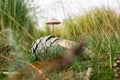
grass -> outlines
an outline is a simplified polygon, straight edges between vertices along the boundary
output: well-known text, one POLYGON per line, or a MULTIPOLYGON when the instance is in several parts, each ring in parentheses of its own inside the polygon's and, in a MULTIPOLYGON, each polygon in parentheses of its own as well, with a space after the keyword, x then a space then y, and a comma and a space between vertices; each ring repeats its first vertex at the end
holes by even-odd
POLYGON ((118 56, 119 55, 120 45, 120 41, 119 43, 120 37, 120 28, 119 30, 120 22, 120 15, 116 13, 115 12, 115 11, 108 9, 104 9, 105 8, 101 9, 97 9, 93 11, 87 13, 86 15, 82 16, 79 17, 79 16, 74 19, 71 19, 71 18, 65 21, 62 27, 62 30, 64 29, 65 31, 61 31, 61 37, 73 40, 78 40, 76 39, 82 38, 84 37, 87 43, 88 47, 90 47, 93 51, 95 53, 95 57, 92 61, 93 66, 94 70, 94 76, 92 80, 112 80, 114 74, 112 66, 114 61, 114 58, 118 56))
MULTIPOLYGON (((88 12, 84 15, 82 16, 76 16, 74 19, 70 18, 64 21, 61 27, 57 27, 55 31, 56 36, 67 39, 71 40, 76 41, 81 38, 85 38, 84 39, 88 47, 95 53, 95 57, 90 60, 86 60, 82 61, 83 60, 78 59, 72 64, 70 68, 65 71, 69 71, 71 70, 77 72, 85 71, 89 66, 92 66, 94 70, 93 75, 91 80, 113 80, 113 76, 114 74, 112 66, 114 62, 114 58, 120 55, 120 27, 120 15, 116 13, 113 10, 109 9, 101 8, 103 9, 98 9, 88 12)), ((0 59, 0 72, 5 69, 5 70, 8 69, 9 71, 13 71, 21 69, 27 66, 28 65, 22 61, 30 62, 30 63, 35 61, 35 57, 32 55, 31 50, 31 46, 32 42, 42 36, 51 34, 50 33, 50 29, 46 26, 45 30, 38 30, 34 27, 36 26, 36 22, 34 20, 34 16, 30 16, 29 14, 30 9, 26 7, 26 3, 23 5, 23 0, 17 0, 13 2, 12 0, 1 0, 0 11, 0 57, 1 55, 0 59)), ((57 50, 53 48, 53 52, 49 52, 52 54, 47 54, 42 57, 43 60, 47 58, 50 58, 58 55, 60 55, 55 53, 61 53, 62 51, 57 50)), ((56 80, 57 78, 65 80, 59 75, 62 71, 59 71, 50 74, 49 77, 56 80)), ((0 78, 4 79, 3 78, 3 75, 2 77, 0 73, 0 78)))

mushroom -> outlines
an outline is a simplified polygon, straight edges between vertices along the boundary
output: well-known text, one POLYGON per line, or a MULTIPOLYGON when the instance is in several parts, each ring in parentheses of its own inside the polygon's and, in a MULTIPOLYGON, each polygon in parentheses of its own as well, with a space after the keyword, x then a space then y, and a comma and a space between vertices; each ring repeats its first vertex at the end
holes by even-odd
POLYGON ((61 23, 61 22, 54 18, 51 19, 51 20, 46 23, 46 24, 51 25, 52 25, 52 35, 55 36, 54 33, 54 27, 55 23, 56 25, 61 23))

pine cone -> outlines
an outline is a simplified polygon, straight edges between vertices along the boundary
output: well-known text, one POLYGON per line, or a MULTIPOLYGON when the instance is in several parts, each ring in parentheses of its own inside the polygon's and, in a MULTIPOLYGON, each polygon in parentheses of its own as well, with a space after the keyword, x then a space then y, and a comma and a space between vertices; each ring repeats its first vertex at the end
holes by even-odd
POLYGON ((115 75, 114 75, 116 80, 120 80, 120 56, 115 59, 114 68, 115 75))

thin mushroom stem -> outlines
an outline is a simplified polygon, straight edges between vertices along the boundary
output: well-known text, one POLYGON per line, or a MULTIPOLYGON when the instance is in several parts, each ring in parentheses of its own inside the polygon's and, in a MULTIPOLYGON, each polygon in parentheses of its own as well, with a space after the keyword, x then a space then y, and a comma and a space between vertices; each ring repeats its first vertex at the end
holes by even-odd
POLYGON ((52 34, 54 37, 54 24, 52 24, 52 34))

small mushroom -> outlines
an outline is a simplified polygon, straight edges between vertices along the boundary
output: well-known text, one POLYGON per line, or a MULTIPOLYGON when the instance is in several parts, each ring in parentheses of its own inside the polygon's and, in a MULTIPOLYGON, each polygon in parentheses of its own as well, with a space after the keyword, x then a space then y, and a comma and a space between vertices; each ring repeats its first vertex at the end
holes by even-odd
POLYGON ((53 18, 45 24, 50 25, 52 25, 52 35, 55 36, 54 33, 54 27, 55 23, 56 25, 61 23, 61 22, 54 18, 53 18))

